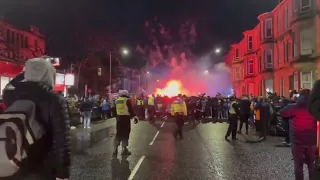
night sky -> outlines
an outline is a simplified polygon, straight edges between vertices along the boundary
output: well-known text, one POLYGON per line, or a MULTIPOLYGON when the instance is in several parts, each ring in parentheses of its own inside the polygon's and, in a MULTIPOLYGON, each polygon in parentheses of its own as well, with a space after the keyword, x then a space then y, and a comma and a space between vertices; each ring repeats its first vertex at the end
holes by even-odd
POLYGON ((115 39, 121 43, 134 46, 138 42, 145 37, 142 27, 145 21, 157 17, 168 27, 175 28, 176 24, 180 24, 184 19, 193 18, 197 20, 197 26, 199 37, 198 46, 204 49, 208 49, 214 46, 221 45, 227 48, 230 44, 240 39, 244 30, 252 28, 256 25, 258 15, 264 12, 272 10, 276 5, 279 0, 160 0, 162 1, 154 0, 0 0, 0 14, 11 23, 21 26, 32 24, 38 27, 45 34, 47 42, 47 53, 62 56, 83 56, 82 52, 86 48, 88 36, 103 36, 107 39, 115 39))

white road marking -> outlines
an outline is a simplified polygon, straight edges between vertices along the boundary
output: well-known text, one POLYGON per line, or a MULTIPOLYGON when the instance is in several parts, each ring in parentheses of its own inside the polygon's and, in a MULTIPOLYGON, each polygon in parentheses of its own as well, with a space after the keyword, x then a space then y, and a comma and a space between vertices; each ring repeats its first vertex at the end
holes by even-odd
POLYGON ((145 156, 142 156, 139 160, 137 164, 136 164, 134 168, 131 172, 130 177, 129 175, 128 180, 133 180, 133 179, 140 167, 142 163, 145 158, 145 156))
POLYGON ((159 134, 159 132, 158 130, 154 137, 152 141, 151 141, 149 145, 151 146, 151 144, 152 146, 155 140, 159 134))
POLYGON ((165 122, 163 122, 160 127, 162 128, 164 126, 165 122))

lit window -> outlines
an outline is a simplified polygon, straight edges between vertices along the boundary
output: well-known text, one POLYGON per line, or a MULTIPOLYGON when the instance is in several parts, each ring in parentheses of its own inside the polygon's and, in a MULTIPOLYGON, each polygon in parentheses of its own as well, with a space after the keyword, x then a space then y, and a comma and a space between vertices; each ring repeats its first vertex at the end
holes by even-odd
POLYGON ((269 38, 272 37, 272 19, 269 19, 265 20, 265 38, 269 38))
POLYGON ((313 81, 312 75, 312 71, 308 71, 310 72, 300 72, 300 80, 301 82, 300 87, 303 89, 312 89, 313 81))
POLYGON ((272 68, 273 67, 272 56, 272 51, 273 50, 269 49, 265 51, 265 62, 266 68, 272 68))
POLYGON ((254 61, 253 60, 249 60, 248 63, 248 74, 253 74, 254 72, 254 61))
POLYGON ((300 0, 300 12, 306 12, 311 10, 311 0, 300 0))
POLYGON ((248 49, 249 51, 253 49, 253 36, 248 36, 248 49))

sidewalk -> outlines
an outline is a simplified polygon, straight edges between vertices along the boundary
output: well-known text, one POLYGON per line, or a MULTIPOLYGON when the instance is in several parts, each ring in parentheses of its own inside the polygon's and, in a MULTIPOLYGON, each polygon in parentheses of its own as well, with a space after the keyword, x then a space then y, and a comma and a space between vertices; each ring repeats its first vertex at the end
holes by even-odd
POLYGON ((84 129, 82 125, 77 126, 76 128, 71 130, 71 139, 72 143, 71 144, 72 148, 72 152, 75 154, 81 154, 85 153, 87 149, 92 147, 93 145, 102 141, 104 141, 111 138, 115 135, 116 131, 116 120, 115 118, 111 118, 111 119, 93 122, 90 129, 84 129))
POLYGON ((115 118, 111 118, 106 120, 95 121, 91 123, 91 128, 89 129, 85 129, 83 128, 83 124, 77 125, 79 126, 73 126, 76 127, 71 129, 71 133, 73 133, 77 131, 85 131, 83 130, 87 131, 92 132, 98 131, 102 129, 106 128, 114 124, 115 126, 115 118))

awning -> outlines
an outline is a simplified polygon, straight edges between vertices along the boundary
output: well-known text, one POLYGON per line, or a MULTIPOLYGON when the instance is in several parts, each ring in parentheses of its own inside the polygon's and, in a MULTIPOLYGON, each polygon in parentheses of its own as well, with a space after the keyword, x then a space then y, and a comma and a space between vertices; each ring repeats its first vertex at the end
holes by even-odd
POLYGON ((0 58, 0 75, 10 76, 11 77, 15 76, 23 71, 23 65, 17 64, 10 62, 2 61, 0 58))

